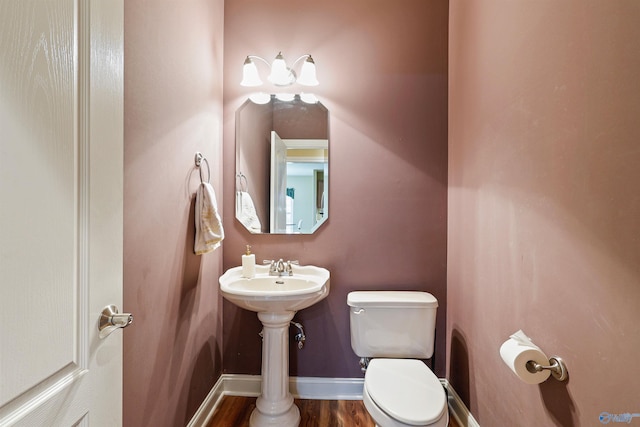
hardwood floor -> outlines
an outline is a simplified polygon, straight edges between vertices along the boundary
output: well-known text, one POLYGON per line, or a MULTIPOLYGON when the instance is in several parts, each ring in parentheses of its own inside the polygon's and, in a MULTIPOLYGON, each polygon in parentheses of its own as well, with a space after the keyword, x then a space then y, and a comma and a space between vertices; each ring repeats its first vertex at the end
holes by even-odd
MULTIPOLYGON (((374 427, 375 423, 368 414, 361 400, 320 400, 296 399, 295 403, 299 407, 301 416, 300 427, 374 427)), ((251 413, 255 407, 256 397, 224 396, 207 427, 242 427, 249 426, 249 420, 251 413)), ((449 427, 460 427, 451 416, 449 427)))

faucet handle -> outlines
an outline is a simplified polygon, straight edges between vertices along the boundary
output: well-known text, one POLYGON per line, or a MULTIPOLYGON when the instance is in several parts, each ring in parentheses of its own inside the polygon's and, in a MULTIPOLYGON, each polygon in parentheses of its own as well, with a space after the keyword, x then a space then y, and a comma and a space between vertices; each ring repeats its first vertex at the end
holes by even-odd
POLYGON ((286 263, 286 273, 290 276, 294 275, 293 274, 293 270, 292 265, 299 265, 299 261, 297 260, 288 260, 286 263))
POLYGON ((271 274, 275 272, 276 272, 277 269, 275 260, 263 260, 263 264, 265 265, 269 265, 269 273, 271 274))

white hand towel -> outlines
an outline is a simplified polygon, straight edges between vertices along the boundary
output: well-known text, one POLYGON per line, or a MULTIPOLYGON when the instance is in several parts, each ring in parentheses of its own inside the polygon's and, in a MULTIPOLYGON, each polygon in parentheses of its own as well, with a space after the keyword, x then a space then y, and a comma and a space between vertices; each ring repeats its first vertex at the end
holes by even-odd
POLYGON ((238 202, 236 212, 236 216, 241 223, 252 233, 261 233, 261 224, 256 211, 252 198, 248 192, 240 191, 238 194, 238 202))
POLYGON ((205 254, 214 250, 220 246, 221 242, 224 238, 224 232, 221 220, 217 210, 217 204, 214 189, 209 183, 201 183, 196 194, 195 219, 195 229, 196 227, 194 250, 195 254, 200 255, 205 254))

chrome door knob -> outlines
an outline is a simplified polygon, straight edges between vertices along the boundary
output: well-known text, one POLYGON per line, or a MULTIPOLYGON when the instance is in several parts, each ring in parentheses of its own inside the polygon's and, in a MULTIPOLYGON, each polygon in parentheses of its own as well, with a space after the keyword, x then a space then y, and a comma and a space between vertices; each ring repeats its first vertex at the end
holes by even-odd
POLYGON ((116 305, 109 305, 104 308, 100 315, 98 327, 99 331, 99 338, 104 339, 116 329, 125 328, 133 322, 133 315, 129 313, 120 313, 116 305))

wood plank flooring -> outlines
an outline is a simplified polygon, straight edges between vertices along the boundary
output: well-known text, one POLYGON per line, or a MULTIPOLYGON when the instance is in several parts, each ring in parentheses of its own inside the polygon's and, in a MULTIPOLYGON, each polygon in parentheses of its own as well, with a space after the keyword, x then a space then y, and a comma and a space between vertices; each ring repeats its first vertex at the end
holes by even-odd
MULTIPOLYGON (((362 401, 356 400, 323 400, 295 399, 295 404, 299 407, 301 416, 300 427, 374 427, 375 423, 368 414, 362 401)), ((249 420, 251 413, 255 407, 256 397, 224 396, 207 427, 244 427, 249 426, 249 420)), ((449 427, 460 427, 451 416, 449 427)))

